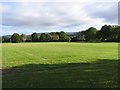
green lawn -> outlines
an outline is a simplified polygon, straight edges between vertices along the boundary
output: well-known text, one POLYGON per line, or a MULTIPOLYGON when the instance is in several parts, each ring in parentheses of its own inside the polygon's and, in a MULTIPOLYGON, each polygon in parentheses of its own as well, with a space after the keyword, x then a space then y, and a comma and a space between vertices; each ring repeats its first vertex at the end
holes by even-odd
POLYGON ((2 51, 3 71, 3 88, 10 87, 15 88, 13 87, 20 88, 26 88, 24 87, 31 88, 103 88, 101 87, 106 88, 110 87, 111 88, 118 87, 118 43, 13 43, 3 43, 2 46, 2 51))

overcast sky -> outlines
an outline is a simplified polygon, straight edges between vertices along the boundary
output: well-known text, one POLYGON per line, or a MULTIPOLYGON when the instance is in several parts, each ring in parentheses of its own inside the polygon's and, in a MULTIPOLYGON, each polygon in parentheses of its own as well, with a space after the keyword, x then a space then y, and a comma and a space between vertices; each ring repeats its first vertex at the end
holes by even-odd
POLYGON ((0 32, 0 34, 5 35, 16 33, 22 34, 20 33, 30 34, 34 32, 40 33, 41 32, 63 31, 68 32, 74 32, 88 29, 90 27, 95 27, 98 29, 100 29, 104 24, 108 24, 117 25, 118 23, 118 0, 112 0, 110 1, 106 0, 102 0, 98 2, 98 0, 65 0, 67 1, 63 0, 36 0, 36 2, 34 2, 31 0, 21 0, 20 2, 17 0, 10 0, 9 2, 6 0, 4 0, 0 5, 0 12, 2 16, 0 23, 0 28, 2 28, 2 32, 0 32))

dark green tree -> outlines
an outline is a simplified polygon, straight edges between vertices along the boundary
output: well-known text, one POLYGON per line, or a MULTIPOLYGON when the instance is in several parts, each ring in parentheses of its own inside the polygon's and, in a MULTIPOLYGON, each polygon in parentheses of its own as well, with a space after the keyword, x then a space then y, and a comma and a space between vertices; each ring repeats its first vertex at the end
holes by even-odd
POLYGON ((109 39, 109 41, 118 41, 119 37, 120 30, 120 26, 115 26, 117 27, 111 27, 109 39))
POLYGON ((67 36, 66 38, 66 42, 71 42, 71 38, 67 36))
POLYGON ((102 38, 102 34, 100 30, 96 32, 96 41, 101 42, 102 38))
POLYGON ((87 41, 94 41, 96 39, 96 35, 97 29, 93 27, 90 27, 89 29, 84 32, 85 38, 87 41))
POLYGON ((102 40, 102 41, 106 41, 109 40, 110 36, 111 28, 113 28, 109 25, 108 27, 108 25, 104 25, 104 27, 103 25, 100 31, 102 38, 101 36, 102 40))
POLYGON ((2 43, 3 42, 10 42, 11 39, 9 38, 11 37, 3 36, 1 38, 2 43))
POLYGON ((38 34, 37 33, 33 33, 31 36, 32 42, 37 42, 38 40, 38 34))
POLYGON ((69 41, 67 34, 63 31, 62 30, 59 34, 59 39, 62 43, 63 42, 69 41))
POLYGON ((13 43, 17 43, 21 42, 21 38, 19 34, 18 33, 14 33, 11 37, 11 40, 13 43))
POLYGON ((46 35, 46 40, 44 41, 51 42, 52 40, 52 36, 49 34, 46 35))
POLYGON ((44 33, 43 32, 40 36, 39 41, 44 42, 46 42, 47 35, 44 33))

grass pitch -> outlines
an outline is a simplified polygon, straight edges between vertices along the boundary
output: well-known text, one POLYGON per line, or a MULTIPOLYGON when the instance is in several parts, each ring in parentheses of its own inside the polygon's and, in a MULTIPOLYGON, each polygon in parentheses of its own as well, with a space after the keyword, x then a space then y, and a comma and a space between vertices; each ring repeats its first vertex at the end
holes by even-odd
POLYGON ((114 88, 118 87, 118 43, 64 43, 55 42, 51 43, 4 43, 3 42, 2 47, 3 77, 3 88, 114 88))

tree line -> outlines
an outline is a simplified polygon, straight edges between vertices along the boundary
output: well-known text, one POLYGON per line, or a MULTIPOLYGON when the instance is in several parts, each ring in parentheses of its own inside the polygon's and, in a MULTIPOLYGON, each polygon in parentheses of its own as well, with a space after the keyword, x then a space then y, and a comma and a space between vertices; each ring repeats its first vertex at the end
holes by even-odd
POLYGON ((42 35, 38 35, 38 33, 34 33, 31 35, 29 36, 31 37, 27 37, 27 35, 23 34, 19 35, 18 33, 15 33, 9 38, 3 36, 2 38, 2 42, 11 42, 15 43, 24 42, 82 42, 80 41, 84 42, 82 41, 87 42, 118 42, 120 38, 120 26, 113 26, 109 25, 106 25, 102 26, 100 30, 95 29, 97 28, 91 27, 86 30, 81 31, 79 32, 75 35, 69 35, 68 37, 67 33, 63 32, 65 31, 57 32, 52 32, 47 34, 45 33, 40 34, 42 35))
POLYGON ((53 32, 46 34, 47 33, 42 33, 39 37, 38 33, 34 32, 36 33, 34 33, 30 35, 32 36, 28 37, 24 34, 19 35, 18 33, 14 33, 10 38, 7 38, 3 37, 3 42, 10 42, 14 43, 25 42, 69 42, 70 41, 70 37, 68 37, 68 35, 63 31, 59 32, 53 32))

